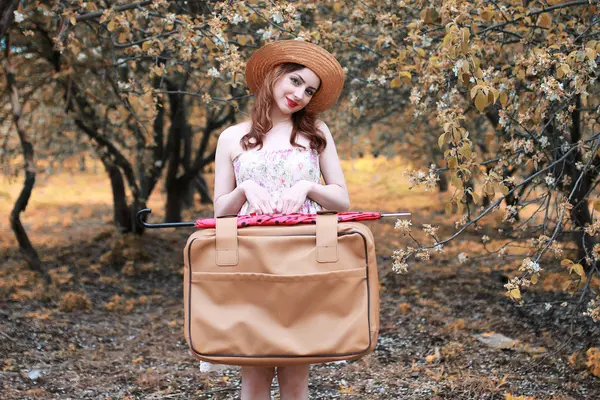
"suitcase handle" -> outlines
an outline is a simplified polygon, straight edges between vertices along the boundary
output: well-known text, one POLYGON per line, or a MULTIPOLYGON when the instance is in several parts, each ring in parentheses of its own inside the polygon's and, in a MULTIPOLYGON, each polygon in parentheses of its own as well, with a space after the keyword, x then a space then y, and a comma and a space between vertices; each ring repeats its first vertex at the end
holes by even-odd
MULTIPOLYGON (((338 257, 337 235, 338 227, 338 219, 337 212, 333 211, 319 211, 316 216, 316 260, 321 263, 338 262, 338 257)), ((239 253, 237 233, 237 215, 228 215, 216 218, 216 227, 216 264, 220 266, 233 266, 239 264, 239 253)))

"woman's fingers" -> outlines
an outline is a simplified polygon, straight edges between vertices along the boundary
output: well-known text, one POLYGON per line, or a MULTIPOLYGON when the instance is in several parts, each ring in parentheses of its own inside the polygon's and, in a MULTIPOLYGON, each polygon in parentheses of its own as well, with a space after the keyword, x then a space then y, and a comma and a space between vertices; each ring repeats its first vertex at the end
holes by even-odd
POLYGON ((270 200, 268 200, 263 202, 263 206, 262 207, 265 212, 265 214, 273 214, 273 210, 270 204, 270 200))
POLYGON ((277 203, 273 200, 272 199, 268 201, 273 211, 273 213, 277 213, 279 210, 277 203))

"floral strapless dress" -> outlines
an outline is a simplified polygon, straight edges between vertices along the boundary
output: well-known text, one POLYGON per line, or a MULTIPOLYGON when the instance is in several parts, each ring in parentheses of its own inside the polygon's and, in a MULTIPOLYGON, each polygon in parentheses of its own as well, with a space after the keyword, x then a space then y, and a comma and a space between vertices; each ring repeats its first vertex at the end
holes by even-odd
MULTIPOLYGON (((292 148, 288 149, 262 150, 251 150, 240 153, 233 160, 236 182, 237 186, 246 180, 251 179, 269 191, 277 202, 283 190, 292 186, 301 180, 307 180, 313 182, 320 183, 321 172, 320 171, 318 152, 312 149, 292 148)), ((321 206, 313 200, 306 199, 299 212, 304 214, 313 213, 322 210, 321 206)), ((238 215, 247 215, 255 211, 246 200, 238 215)))

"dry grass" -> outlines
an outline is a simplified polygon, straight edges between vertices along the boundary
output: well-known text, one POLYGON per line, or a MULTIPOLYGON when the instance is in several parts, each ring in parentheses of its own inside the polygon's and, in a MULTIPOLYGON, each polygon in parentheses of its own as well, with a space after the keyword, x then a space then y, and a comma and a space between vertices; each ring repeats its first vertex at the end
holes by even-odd
MULTIPOLYGON (((0 329, 0 368, 0 378, 5 379, 5 398, 174 398, 234 399, 239 385, 239 370, 232 369, 219 373, 199 374, 197 362, 188 357, 183 337, 183 311, 181 305, 181 249, 188 233, 178 230, 149 231, 142 238, 116 234, 112 225, 112 200, 109 181, 101 168, 98 173, 64 173, 39 179, 22 220, 55 282, 51 289, 41 286, 37 277, 26 268, 5 218, 1 220, 0 250, 6 260, 0 272, 0 316, 10 316, 0 329), (27 377, 27 371, 38 368, 44 373, 36 383, 27 377)), ((578 324, 574 333, 570 328, 570 315, 557 304, 569 298, 560 288, 568 276, 560 267, 542 276, 537 287, 526 294, 529 302, 522 308, 505 298, 503 284, 515 273, 527 249, 511 248, 511 257, 477 256, 497 249, 507 241, 494 237, 490 224, 501 219, 500 212, 488 216, 482 232, 469 231, 444 247, 445 253, 412 265, 408 275, 401 276, 391 273, 391 251, 415 243, 394 231, 394 219, 366 222, 376 238, 382 288, 381 342, 374 353, 358 361, 335 366, 314 366, 311 378, 311 391, 317 398, 372 399, 501 399, 525 397, 561 399, 593 398, 597 393, 598 350, 588 351, 595 336, 578 324), (525 349, 543 347, 549 350, 542 355, 522 351, 490 349, 474 339, 474 334, 497 331, 522 342, 525 349), (458 253, 468 253, 472 259, 463 265, 456 262, 458 253), (493 238, 484 246, 480 237, 485 233, 493 238), (544 303, 556 304, 551 311, 544 311, 544 303)), ((402 173, 405 164, 400 159, 368 158, 342 161, 353 209, 385 212, 411 211, 414 236, 423 243, 431 244, 421 230, 423 223, 439 226, 442 238, 453 232, 456 216, 443 213, 446 194, 410 188, 402 173)), ((7 215, 21 188, 21 180, 0 183, 0 211, 7 215)), ((153 210, 152 221, 159 221, 166 198, 160 182, 148 203, 153 210)), ((184 214, 184 220, 211 213, 211 207, 199 207, 184 214)))

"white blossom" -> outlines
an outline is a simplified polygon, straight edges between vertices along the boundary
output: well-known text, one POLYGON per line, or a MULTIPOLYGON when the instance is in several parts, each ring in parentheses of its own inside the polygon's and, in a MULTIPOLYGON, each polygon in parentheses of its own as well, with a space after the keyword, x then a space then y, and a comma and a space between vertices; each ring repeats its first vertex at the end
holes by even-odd
POLYGON ((208 70, 207 75, 213 78, 219 78, 220 76, 220 72, 214 67, 212 67, 208 70))
POLYGON ((462 59, 457 61, 453 68, 453 73, 454 71, 455 76, 458 76, 458 74, 464 63, 464 59, 463 61, 462 59))
POLYGON ((273 30, 272 32, 269 28, 269 30, 265 30, 262 35, 261 39, 263 40, 267 40, 271 38, 273 34, 273 30))
POLYGON ((458 262, 461 264, 465 263, 468 259, 468 256, 464 253, 459 253, 457 259, 458 257, 458 262))
POLYGON ((236 25, 244 21, 242 17, 238 14, 236 13, 233 17, 232 22, 235 26, 236 25))
POLYGON ((403 262, 395 261, 392 266, 392 270, 397 273, 403 274, 408 272, 408 264, 405 262, 403 262))
POLYGON ((24 21, 24 15, 18 12, 19 11, 14 11, 14 21, 18 23, 19 23, 24 21))
POLYGON ((280 11, 277 11, 271 15, 271 17, 275 23, 280 23, 284 21, 283 15, 282 15, 280 11))

